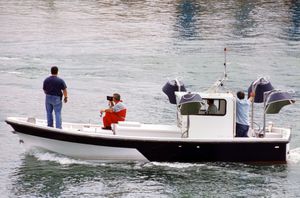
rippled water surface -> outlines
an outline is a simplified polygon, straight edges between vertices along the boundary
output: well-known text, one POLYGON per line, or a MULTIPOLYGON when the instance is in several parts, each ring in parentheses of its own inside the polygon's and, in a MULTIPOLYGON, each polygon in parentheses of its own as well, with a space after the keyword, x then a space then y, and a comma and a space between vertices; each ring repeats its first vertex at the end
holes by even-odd
POLYGON ((275 88, 293 90, 295 99, 299 101, 300 67, 300 0, 275 1, 269 0, 204 1, 188 0, 165 1, 147 0, 86 1, 82 0, 29 0, 23 1, 9 0, 0 0, 0 6, 0 141, 0 197, 239 197, 297 197, 300 193, 300 117, 299 102, 283 109, 281 114, 267 117, 276 123, 293 129, 289 159, 287 164, 279 165, 262 165, 231 163, 205 163, 201 164, 169 163, 146 163, 132 162, 122 163, 90 162, 78 160, 42 151, 25 152, 16 135, 12 134, 12 130, 4 121, 7 116, 32 116, 45 119, 44 100, 42 81, 48 76, 51 65, 58 65, 60 69, 59 75, 67 82, 69 93, 69 101, 63 108, 63 120, 73 122, 86 122, 101 123, 97 110, 106 105, 105 97, 116 91, 120 93, 128 107, 128 120, 150 123, 175 124, 175 109, 168 102, 161 89, 167 80, 180 76, 189 90, 204 90, 222 75, 224 59, 223 49, 227 46, 228 80, 226 85, 234 91, 247 89, 251 82, 259 76, 269 76, 275 88))

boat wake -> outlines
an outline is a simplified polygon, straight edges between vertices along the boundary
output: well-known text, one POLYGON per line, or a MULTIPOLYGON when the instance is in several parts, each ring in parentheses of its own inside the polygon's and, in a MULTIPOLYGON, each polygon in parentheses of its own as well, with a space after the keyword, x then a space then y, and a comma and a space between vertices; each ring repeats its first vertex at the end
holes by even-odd
POLYGON ((27 153, 37 158, 37 160, 42 161, 46 161, 55 162, 62 165, 70 165, 79 164, 86 165, 90 165, 92 164, 87 161, 76 159, 75 159, 60 155, 59 154, 46 151, 35 149, 36 150, 32 150, 27 153))
MULTIPOLYGON (((109 166, 113 163, 115 167, 115 163, 114 163, 110 161, 91 161, 76 159, 65 156, 55 153, 38 149, 33 149, 29 151, 28 150, 28 154, 33 156, 38 159, 36 160, 42 161, 46 161, 53 162, 57 163, 61 165, 75 165, 73 164, 82 165, 87 165, 98 166, 100 165, 105 166, 109 166)), ((144 167, 148 168, 155 167, 161 167, 179 169, 184 169, 194 167, 201 167, 206 165, 204 164, 185 163, 173 162, 175 163, 161 162, 149 162, 145 163, 135 162, 136 166, 133 166, 137 169, 144 167)), ((124 161, 123 165, 127 163, 125 162, 124 161)))
POLYGON ((179 169, 183 169, 193 167, 199 167, 206 166, 205 164, 201 164, 187 163, 182 163, 176 162, 172 163, 164 162, 150 162, 146 164, 145 163, 144 167, 150 167, 154 166, 159 167, 163 167, 179 169))
MULTIPOLYGON (((76 159, 54 153, 51 152, 38 149, 35 149, 28 151, 28 154, 33 156, 39 160, 42 161, 46 161, 55 162, 62 165, 72 165, 76 164, 83 165, 98 165, 102 164, 102 165, 106 164, 107 165, 111 163, 111 162, 106 163, 102 161, 91 161, 76 159)), ((207 166, 207 164, 189 163, 182 163, 176 162, 172 163, 164 162, 148 162, 146 163, 138 164, 142 167, 162 167, 178 169, 184 169, 194 167, 200 167, 207 166)), ((300 163, 300 147, 290 150, 287 160, 288 163, 296 164, 300 163)))
POLYGON ((289 151, 289 154, 287 159, 288 163, 296 163, 294 164, 300 163, 300 147, 293 149, 289 151))

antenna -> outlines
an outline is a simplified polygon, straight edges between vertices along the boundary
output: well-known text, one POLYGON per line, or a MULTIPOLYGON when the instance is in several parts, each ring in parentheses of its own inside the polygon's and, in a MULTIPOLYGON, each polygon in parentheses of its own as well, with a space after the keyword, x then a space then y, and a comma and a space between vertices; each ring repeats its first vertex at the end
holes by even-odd
POLYGON ((223 78, 216 81, 207 91, 209 93, 213 93, 217 92, 218 88, 223 86, 225 84, 223 84, 227 79, 227 65, 226 61, 227 62, 226 58, 227 58, 226 56, 227 48, 224 48, 224 74, 223 78))
POLYGON ((227 67, 226 62, 227 62, 226 60, 227 56, 226 58, 226 53, 227 49, 225 47, 224 49, 224 78, 227 78, 227 67))
POLYGON ((221 78, 219 85, 217 86, 223 86, 223 83, 226 79, 227 81, 227 55, 226 57, 227 53, 225 52, 227 52, 227 48, 224 48, 224 75, 222 80, 221 78))

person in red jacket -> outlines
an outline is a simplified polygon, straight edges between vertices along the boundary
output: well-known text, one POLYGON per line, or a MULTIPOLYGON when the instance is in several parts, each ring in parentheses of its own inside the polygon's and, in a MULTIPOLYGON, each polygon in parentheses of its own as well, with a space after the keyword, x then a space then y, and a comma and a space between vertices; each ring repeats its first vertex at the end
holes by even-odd
POLYGON ((101 115, 103 113, 105 113, 105 115, 103 118, 103 123, 104 127, 101 128, 104 129, 111 129, 111 124, 114 123, 118 123, 118 121, 125 121, 126 113, 126 107, 122 101, 121 98, 120 94, 116 93, 114 93, 112 97, 109 97, 108 95, 107 99, 109 100, 109 108, 107 109, 101 109, 100 111, 101 115))

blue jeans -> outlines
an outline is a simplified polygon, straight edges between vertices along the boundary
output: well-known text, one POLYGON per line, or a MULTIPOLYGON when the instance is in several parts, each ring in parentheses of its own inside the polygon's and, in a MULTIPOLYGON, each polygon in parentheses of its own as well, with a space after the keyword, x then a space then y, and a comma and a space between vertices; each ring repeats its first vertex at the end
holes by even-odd
POLYGON ((236 123, 236 137, 248 137, 247 133, 248 134, 249 127, 248 125, 244 125, 242 124, 236 123))
POLYGON ((61 112, 62 106, 62 100, 60 96, 48 95, 46 95, 45 105, 46 105, 47 118, 47 122, 49 127, 53 127, 53 109, 55 113, 56 128, 60 128, 61 130, 62 126, 61 112))

